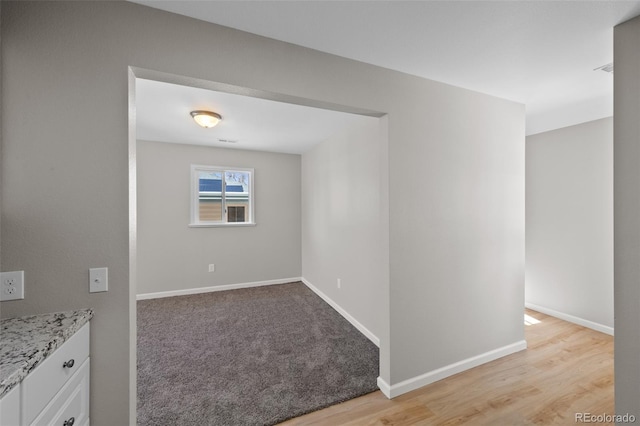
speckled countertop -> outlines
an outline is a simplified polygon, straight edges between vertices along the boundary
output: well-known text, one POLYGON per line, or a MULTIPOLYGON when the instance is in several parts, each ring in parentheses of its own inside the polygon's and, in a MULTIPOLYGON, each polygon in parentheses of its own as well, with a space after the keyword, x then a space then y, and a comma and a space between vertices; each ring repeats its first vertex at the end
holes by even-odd
POLYGON ((4 319, 0 320, 0 399, 19 383, 48 356, 52 353, 93 317, 93 311, 89 309, 80 310, 4 319))

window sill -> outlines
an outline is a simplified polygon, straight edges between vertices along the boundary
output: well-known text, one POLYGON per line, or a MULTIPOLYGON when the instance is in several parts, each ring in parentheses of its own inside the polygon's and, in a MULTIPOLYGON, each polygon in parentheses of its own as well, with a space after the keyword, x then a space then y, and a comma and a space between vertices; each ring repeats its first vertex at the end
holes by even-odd
POLYGON ((224 227, 249 227, 256 226, 256 222, 229 222, 227 223, 191 223, 187 226, 193 228, 203 228, 224 227))

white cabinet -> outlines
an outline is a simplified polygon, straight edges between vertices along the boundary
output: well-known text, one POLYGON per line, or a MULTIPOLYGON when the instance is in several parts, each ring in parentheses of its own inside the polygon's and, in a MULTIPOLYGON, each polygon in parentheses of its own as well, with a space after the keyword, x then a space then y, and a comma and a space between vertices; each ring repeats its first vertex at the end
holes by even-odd
POLYGON ((90 326, 88 321, 84 326, 45 359, 23 379, 19 386, 13 389, 0 400, 0 426, 44 426, 48 425, 67 426, 82 426, 89 425, 89 373, 90 369, 89 344, 90 326), (15 412, 16 407, 20 407, 18 413, 15 412))
POLYGON ((51 424, 72 426, 88 424, 89 412, 89 322, 68 340, 48 357, 32 372, 24 379, 21 385, 22 411, 22 424, 27 425, 47 425, 51 424))
POLYGON ((89 359, 87 358, 79 370, 75 373, 55 396, 51 401, 30 424, 33 425, 55 425, 78 426, 88 424, 89 414, 89 359))
POLYGON ((11 426, 20 424, 20 384, 6 394, 0 401, 0 426, 11 426))

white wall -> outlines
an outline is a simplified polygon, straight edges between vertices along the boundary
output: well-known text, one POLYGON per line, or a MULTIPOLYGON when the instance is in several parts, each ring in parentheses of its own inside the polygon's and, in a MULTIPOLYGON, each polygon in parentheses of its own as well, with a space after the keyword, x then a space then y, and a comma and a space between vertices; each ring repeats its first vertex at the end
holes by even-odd
POLYGON ((302 155, 302 274, 306 280, 346 311, 376 337, 382 335, 388 306, 388 197, 386 185, 388 178, 387 167, 388 163, 386 129, 379 119, 363 117, 363 122, 347 129, 302 155), (337 278, 341 278, 341 289, 337 288, 337 278))
POLYGON ((388 113, 389 154, 389 316, 381 336, 381 377, 392 386, 472 357, 477 357, 523 340, 524 262, 524 106, 486 95, 127 2, 4 2, 2 6, 2 270, 25 270, 26 300, 2 303, 2 317, 87 307, 96 309, 92 327, 91 407, 93 425, 133 423, 135 412, 135 354, 136 228, 130 225, 129 193, 135 200, 135 182, 129 180, 129 160, 135 158, 135 149, 129 152, 129 66, 253 89, 267 95, 281 94, 328 105, 388 113), (88 268, 109 266, 109 293, 88 294, 88 268), (31 122, 32 116, 40 117, 37 126, 31 122))
POLYGON ((300 155, 293 155, 145 141, 138 141, 137 150, 138 198, 138 294, 184 290, 214 286, 301 277, 300 192, 300 155), (190 228, 190 164, 250 168, 254 169, 254 195, 256 226, 240 227, 190 228), (208 272, 209 263, 216 264, 215 272, 208 272))
POLYGON ((615 315, 615 405, 617 415, 628 413, 640 417, 640 314, 640 125, 640 18, 635 18, 614 28, 614 233, 614 293, 615 315))
POLYGON ((609 333, 613 331, 614 314, 613 309, 613 118, 607 118, 526 137, 526 250, 525 301, 533 307, 609 333))

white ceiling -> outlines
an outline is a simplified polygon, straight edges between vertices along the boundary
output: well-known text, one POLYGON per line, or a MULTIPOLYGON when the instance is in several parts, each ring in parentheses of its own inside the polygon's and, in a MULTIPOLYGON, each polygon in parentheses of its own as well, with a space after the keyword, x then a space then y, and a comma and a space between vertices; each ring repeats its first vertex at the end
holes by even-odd
POLYGON ((482 92, 526 104, 527 112, 527 135, 612 115, 613 75, 593 69, 613 61, 613 26, 640 14, 640 1, 305 1, 166 1, 134 0, 138 3, 376 65, 482 92))
POLYGON ((316 144, 357 123, 371 122, 377 118, 251 97, 138 78, 136 82, 136 135, 138 139, 156 141, 286 153, 301 154, 316 144), (205 129, 196 124, 189 114, 193 110, 207 110, 217 112, 223 116, 222 122, 212 129, 205 129))

